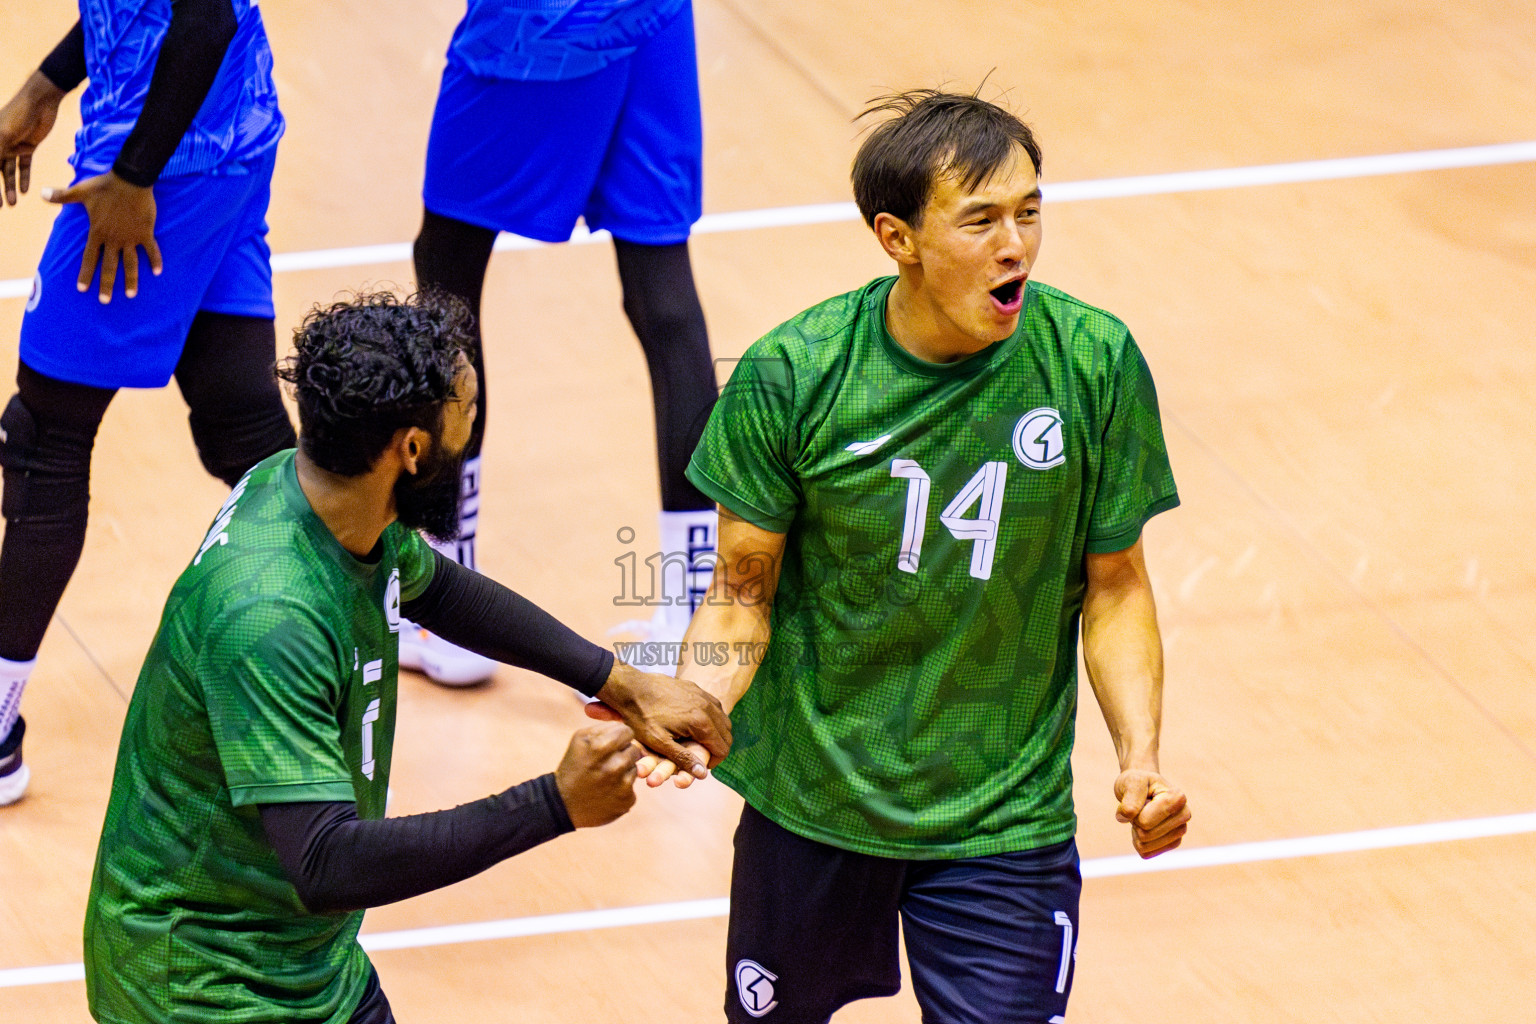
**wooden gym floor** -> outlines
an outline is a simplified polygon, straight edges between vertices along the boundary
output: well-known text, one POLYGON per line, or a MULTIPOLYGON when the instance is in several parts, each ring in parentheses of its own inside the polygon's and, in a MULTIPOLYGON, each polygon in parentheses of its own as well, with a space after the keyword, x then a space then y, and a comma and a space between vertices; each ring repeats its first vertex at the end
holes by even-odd
MULTIPOLYGON (((1132 327, 1155 372, 1184 505, 1147 528, 1168 655, 1164 768, 1189 791, 1196 816, 1183 869, 1129 874, 1127 834, 1112 818, 1113 756, 1092 699, 1084 700, 1076 769, 1086 883, 1072 1022, 1506 1022, 1532 1019, 1533 832, 1536 753, 1536 434, 1532 296, 1536 294, 1536 165, 1531 162, 1052 203, 1051 184, 1520 142, 1536 138, 1536 26, 1527 3, 1369 0, 1349 5, 1173 2, 995 5, 959 0, 698 0, 696 11, 706 129, 706 213, 843 202, 862 101, 887 89, 982 80, 1037 127, 1046 152, 1046 240, 1035 276, 1121 315, 1132 327), (1340 840, 1328 837, 1406 826, 1434 826, 1340 840)), ((168 590, 223 497, 197 464, 175 390, 120 394, 97 444, 90 539, 26 694, 32 793, 0 814, 0 1022, 85 1021, 79 928, 124 705, 168 590)), ((404 933, 373 957, 401 1021, 719 1020, 725 919, 712 915, 616 927, 578 917, 572 930, 428 946, 421 929, 724 897, 736 797, 716 784, 650 794, 619 824, 563 838, 452 889, 369 913, 365 933, 404 933)), ((620 526, 653 550, 657 496, 645 366, 620 310, 611 247, 599 243, 498 253, 486 283, 489 419, 481 534, 481 565, 599 641, 614 623, 620 526)), ((403 242, 415 236, 424 143, 443 52, 462 5, 448 0, 337 0, 265 6, 288 125, 269 214, 274 253, 403 242)), ((557 684, 507 669, 485 688, 453 692, 404 677, 393 812, 411 813, 472 799, 553 767, 580 713, 557 684)), ((847 220, 697 235, 692 254, 717 356, 732 357, 777 321, 887 269, 863 225, 847 220)), ((53 215, 34 190, 67 181, 73 106, 40 153, 31 196, 0 213, 0 282, 31 278, 53 215)), ((75 18, 67 0, 38 0, 0 10, 0 86, 10 94, 75 18)), ((411 284, 408 261, 279 273, 276 282, 280 344, 308 306, 364 284, 411 284)), ((907 993, 847 1008, 838 1022, 917 1022, 907 993)), ((23 298, 0 298, 0 372, 10 375, 23 298)))

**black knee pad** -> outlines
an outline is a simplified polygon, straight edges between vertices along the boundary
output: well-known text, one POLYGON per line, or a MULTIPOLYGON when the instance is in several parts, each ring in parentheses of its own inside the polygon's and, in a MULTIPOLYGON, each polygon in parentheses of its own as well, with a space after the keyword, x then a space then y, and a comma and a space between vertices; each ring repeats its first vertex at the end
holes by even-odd
POLYGON ((72 438, 64 431, 44 431, 18 393, 12 397, 0 417, 0 466, 3 470, 3 493, 0 497, 0 513, 7 519, 70 519, 86 516, 89 500, 89 460, 94 437, 72 438))
POLYGON ((38 430, 33 416, 19 395, 12 396, 0 417, 0 466, 3 470, 3 493, 0 497, 0 514, 9 519, 22 514, 27 504, 30 462, 36 450, 38 430))
POLYGON ((189 424, 200 459, 208 472, 232 488, 250 468, 267 457, 296 445, 296 436, 285 409, 277 402, 276 407, 215 420, 198 416, 189 416, 189 424))

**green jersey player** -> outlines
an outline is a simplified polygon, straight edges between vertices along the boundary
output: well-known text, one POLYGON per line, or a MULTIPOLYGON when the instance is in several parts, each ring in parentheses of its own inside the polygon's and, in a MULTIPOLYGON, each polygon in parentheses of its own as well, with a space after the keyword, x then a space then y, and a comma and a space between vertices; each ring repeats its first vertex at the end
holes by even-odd
POLYGON ((300 447, 258 463, 235 487, 172 592, 128 711, 95 871, 85 929, 87 991, 92 1014, 103 1022, 313 1021, 382 1024, 394 1018, 357 937, 363 909, 448 885, 575 827, 602 825, 630 809, 641 741, 697 776, 729 749, 729 723, 717 702, 693 685, 629 669, 508 590, 434 552, 416 531, 449 536, 456 524, 460 464, 476 409, 477 381, 464 352, 466 312, 453 302, 377 295, 314 312, 297 334, 297 353, 280 372, 295 388, 302 429, 300 447), (402 613, 489 657, 541 671, 601 700, 624 720, 580 730, 556 771, 475 803, 409 818, 384 819, 395 725, 398 637, 402 613))
POLYGON ((1041 240, 1040 152, 1031 131, 1010 113, 980 99, 923 90, 890 98, 853 164, 857 204, 898 273, 804 311, 751 346, 725 389, 690 465, 689 478, 721 507, 716 587, 691 622, 681 671, 732 706, 736 745, 717 773, 748 802, 737 833, 728 946, 728 1019, 821 1022, 848 1000, 897 991, 896 922, 900 918, 924 1020, 986 1023, 1062 1020, 1070 988, 1080 886, 1070 774, 1079 623, 1089 676, 1119 752, 1118 813, 1143 857, 1177 847, 1190 819, 1184 796, 1158 769, 1162 647, 1140 538, 1144 522, 1177 502, 1150 372, 1124 323, 1028 276, 1041 240))

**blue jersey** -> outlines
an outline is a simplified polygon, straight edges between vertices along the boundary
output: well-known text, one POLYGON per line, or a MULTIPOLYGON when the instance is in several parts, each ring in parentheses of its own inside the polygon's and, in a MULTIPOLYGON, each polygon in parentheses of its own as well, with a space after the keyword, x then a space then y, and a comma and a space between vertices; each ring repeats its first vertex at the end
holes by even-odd
POLYGON ((469 0, 467 13, 455 31, 447 59, 481 78, 533 81, 559 81, 591 75, 611 63, 632 54, 638 46, 668 25, 689 0, 469 0))
MULTIPOLYGON (((79 0, 89 82, 81 102, 82 124, 71 161, 80 177, 108 171, 139 118, 171 16, 171 0, 79 0)), ((228 172, 264 155, 276 145, 285 128, 272 78, 272 54, 255 0, 231 0, 239 26, 207 98, 161 174, 167 176, 228 172)))

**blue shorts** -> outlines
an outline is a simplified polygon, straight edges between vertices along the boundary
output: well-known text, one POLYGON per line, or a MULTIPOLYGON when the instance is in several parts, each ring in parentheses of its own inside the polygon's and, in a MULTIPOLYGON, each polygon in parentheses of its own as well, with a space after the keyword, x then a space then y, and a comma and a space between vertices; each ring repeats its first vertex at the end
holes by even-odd
POLYGON ((606 229, 618 238, 640 244, 667 245, 685 242, 702 209, 702 132, 692 12, 689 4, 663 29, 632 53, 585 77, 562 81, 516 81, 477 77, 451 63, 445 70, 429 136, 423 197, 427 210, 462 221, 549 242, 567 241, 579 216, 591 230, 606 229))
POLYGON ((861 998, 894 995, 899 991, 898 920, 904 933, 914 992, 926 1024, 1053 1024, 1064 1020, 1074 969, 1081 877, 1077 850, 1072 840, 1029 851, 955 860, 903 860, 868 856, 819 843, 786 830, 747 805, 736 833, 727 944, 726 1018, 733 1024, 824 1024, 839 1007, 861 998))
POLYGON ((64 205, 56 219, 42 257, 21 329, 19 358, 34 370, 56 379, 103 388, 164 386, 172 377, 194 318, 199 311, 272 319, 274 314, 266 218, 275 150, 245 166, 246 173, 162 178, 153 188, 157 211, 155 235, 163 257, 163 273, 157 277, 151 273, 141 250, 138 296, 127 299, 121 267, 110 305, 98 302, 100 266, 90 288, 82 293, 75 288, 90 222, 81 204, 64 205))

